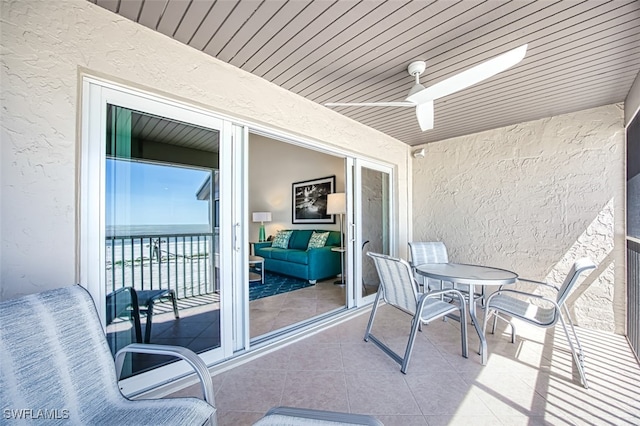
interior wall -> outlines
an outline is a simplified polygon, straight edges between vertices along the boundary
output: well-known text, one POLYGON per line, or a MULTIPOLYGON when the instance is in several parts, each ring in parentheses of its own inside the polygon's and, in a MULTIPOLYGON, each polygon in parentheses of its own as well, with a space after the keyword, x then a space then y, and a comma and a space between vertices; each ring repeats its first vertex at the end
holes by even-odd
MULTIPOLYGON (((342 158, 250 133, 249 140, 249 217, 251 221, 251 212, 268 211, 272 213, 272 222, 265 224, 266 236, 275 235, 278 230, 289 229, 324 229, 339 230, 339 221, 334 224, 292 224, 292 183, 331 176, 336 176, 335 192, 345 192, 345 164, 342 158)), ((250 223, 249 241, 257 241, 260 223, 250 223)))
POLYGON ((82 106, 82 76, 89 75, 147 91, 249 122, 391 164, 395 167, 396 178, 397 244, 405 251, 410 219, 410 164, 407 159, 408 148, 405 144, 259 78, 97 6, 85 0, 45 1, 5 1, 0 9, 2 49, 0 68, 2 113, 1 117, 2 197, 1 215, 0 300, 75 283, 79 276, 79 226, 81 215, 79 210, 82 106))
POLYGON ((413 160, 414 241, 442 241, 447 245, 451 261, 495 266, 515 271, 522 277, 561 283, 575 259, 588 255, 598 266, 597 270, 575 290, 569 301, 578 324, 623 334, 625 317, 624 166, 624 141, 623 110, 621 104, 602 107, 525 123, 425 145, 426 158, 413 160))

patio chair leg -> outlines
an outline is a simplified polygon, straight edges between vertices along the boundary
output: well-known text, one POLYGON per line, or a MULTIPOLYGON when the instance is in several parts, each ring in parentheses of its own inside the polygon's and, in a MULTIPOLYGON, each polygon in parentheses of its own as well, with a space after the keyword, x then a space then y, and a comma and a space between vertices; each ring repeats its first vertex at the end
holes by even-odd
POLYGON ((174 290, 170 290, 169 293, 169 298, 171 299, 173 307, 174 314, 174 318, 179 319, 179 313, 177 303, 176 295, 174 290))
POLYGON ((559 313, 560 321, 565 333, 573 358, 573 360, 579 373, 581 380, 583 386, 587 389, 589 388, 584 367, 584 357, 579 339, 567 308, 563 306, 566 310, 566 313, 571 330, 575 341, 575 346, 574 344, 568 330, 564 319, 562 313, 559 313))
MULTIPOLYGON (((462 356, 468 359, 468 327, 467 322, 468 324, 467 316, 466 307, 463 299, 460 306, 460 320, 461 330, 462 352, 462 356)), ((484 335, 484 329, 483 332, 484 335)))
POLYGON ((491 333, 495 335, 495 330, 496 326, 497 318, 495 318, 495 312, 490 310, 485 310, 485 314, 483 322, 482 332, 486 337, 486 330, 488 322, 492 315, 494 316, 493 325, 491 333))
POLYGON ((146 317, 146 323, 145 332, 144 343, 150 343, 151 331, 152 324, 153 310, 153 304, 154 304, 153 300, 150 300, 147 308, 146 317))
POLYGON ((375 317, 382 291, 382 286, 380 286, 375 299, 367 326, 365 331, 364 340, 364 341, 368 343, 370 334, 375 317))
POLYGON ((405 352, 403 360, 401 366, 401 373, 406 374, 407 367, 409 362, 414 345, 416 336, 418 329, 421 325, 422 321, 420 320, 419 316, 416 315, 413 320, 412 323, 410 335, 405 352))

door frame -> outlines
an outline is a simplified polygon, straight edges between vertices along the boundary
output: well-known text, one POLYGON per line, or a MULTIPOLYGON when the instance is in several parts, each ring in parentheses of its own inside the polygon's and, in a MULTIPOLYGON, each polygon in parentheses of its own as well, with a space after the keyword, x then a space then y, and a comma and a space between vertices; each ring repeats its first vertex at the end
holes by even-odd
MULTIPOLYGON (((78 235, 77 250, 78 258, 77 275, 81 284, 86 287, 94 300, 102 326, 106 329, 105 316, 106 303, 105 274, 106 255, 104 242, 106 225, 105 180, 107 113, 107 104, 112 104, 212 129, 220 133, 219 164, 220 182, 220 347, 200 354, 206 364, 211 365, 233 356, 235 339, 241 326, 232 318, 235 312, 233 280, 242 278, 246 272, 242 266, 247 254, 228 253, 223 247, 231 247, 230 242, 239 236, 232 234, 230 223, 241 221, 243 201, 233 196, 232 182, 237 186, 247 183, 239 177, 242 168, 232 163, 238 160, 234 143, 242 133, 242 127, 225 118, 204 110, 156 95, 115 84, 89 76, 83 76, 80 158, 78 235)), ((193 369, 184 361, 179 361, 120 381, 122 392, 126 395, 134 395, 159 385, 163 382, 191 374, 193 369)), ((214 267, 212 255, 212 272, 214 267)))

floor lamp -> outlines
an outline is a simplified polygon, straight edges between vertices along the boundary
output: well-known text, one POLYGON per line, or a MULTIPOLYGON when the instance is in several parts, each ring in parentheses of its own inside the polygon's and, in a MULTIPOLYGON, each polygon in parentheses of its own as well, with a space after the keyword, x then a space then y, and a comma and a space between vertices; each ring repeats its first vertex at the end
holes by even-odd
POLYGON ((328 194, 327 205, 327 214, 334 214, 339 215, 340 225, 340 248, 333 248, 332 251, 339 251, 341 258, 341 279, 335 282, 335 284, 345 285, 344 277, 345 279, 344 262, 344 254, 346 250, 343 243, 343 216, 346 212, 346 193, 334 193, 332 194, 328 194))

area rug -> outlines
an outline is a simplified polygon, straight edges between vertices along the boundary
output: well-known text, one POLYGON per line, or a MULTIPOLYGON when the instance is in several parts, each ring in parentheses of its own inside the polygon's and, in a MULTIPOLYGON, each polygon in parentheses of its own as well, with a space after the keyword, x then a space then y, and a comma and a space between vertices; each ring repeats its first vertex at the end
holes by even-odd
POLYGON ((256 282, 251 282, 249 288, 249 299, 254 300, 307 287, 312 286, 308 280, 304 280, 293 277, 273 273, 265 271, 265 278, 264 283, 256 282))

